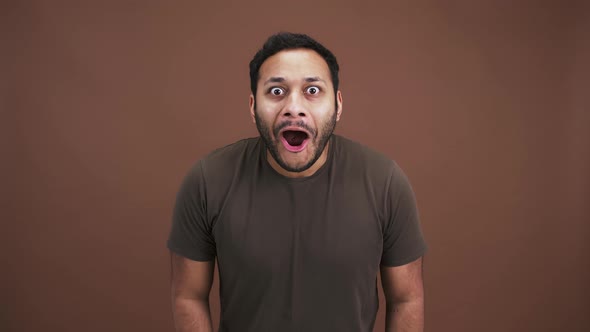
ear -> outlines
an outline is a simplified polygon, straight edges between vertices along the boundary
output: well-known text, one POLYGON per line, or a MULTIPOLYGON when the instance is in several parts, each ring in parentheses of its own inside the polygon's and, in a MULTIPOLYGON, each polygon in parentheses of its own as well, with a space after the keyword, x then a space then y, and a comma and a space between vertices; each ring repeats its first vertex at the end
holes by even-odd
POLYGON ((251 94, 250 93, 249 99, 249 103, 250 115, 253 123, 256 123, 255 112, 254 108, 255 104, 255 100, 253 95, 251 94))
POLYGON ((342 95, 340 90, 338 90, 337 93, 336 104, 337 102, 337 116, 336 120, 339 121, 342 111, 342 95))

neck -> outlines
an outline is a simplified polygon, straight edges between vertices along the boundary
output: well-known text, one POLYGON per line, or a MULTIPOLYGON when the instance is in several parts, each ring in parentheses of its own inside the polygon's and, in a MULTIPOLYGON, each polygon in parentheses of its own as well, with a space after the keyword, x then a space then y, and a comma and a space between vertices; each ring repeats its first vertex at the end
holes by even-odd
POLYGON ((291 172, 284 169, 280 166, 272 156, 268 150, 266 153, 267 159, 272 168, 280 174, 286 177, 293 178, 299 178, 308 177, 314 174, 324 165, 327 160, 330 143, 329 141, 325 147, 320 156, 313 165, 304 171, 300 172, 291 172))

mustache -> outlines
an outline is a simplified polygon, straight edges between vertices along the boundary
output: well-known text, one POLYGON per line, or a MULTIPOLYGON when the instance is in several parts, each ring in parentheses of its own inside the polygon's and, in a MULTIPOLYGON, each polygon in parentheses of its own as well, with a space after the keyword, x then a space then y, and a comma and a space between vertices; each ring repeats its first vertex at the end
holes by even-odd
POLYGON ((312 137, 315 138, 317 137, 317 131, 306 124, 305 122, 301 121, 293 122, 295 121, 284 121, 278 125, 274 128, 273 133, 275 137, 278 137, 280 131, 286 127, 290 126, 297 127, 304 129, 311 134, 312 137))

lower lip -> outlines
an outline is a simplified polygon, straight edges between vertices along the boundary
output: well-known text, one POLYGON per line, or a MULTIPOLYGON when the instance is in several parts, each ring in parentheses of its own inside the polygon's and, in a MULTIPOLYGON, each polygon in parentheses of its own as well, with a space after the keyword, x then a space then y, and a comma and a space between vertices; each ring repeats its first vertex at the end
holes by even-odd
POLYGON ((281 140, 284 146, 288 151, 296 153, 301 151, 304 150, 309 141, 309 138, 305 139, 300 146, 292 146, 288 144, 287 140, 283 137, 281 137, 281 140))

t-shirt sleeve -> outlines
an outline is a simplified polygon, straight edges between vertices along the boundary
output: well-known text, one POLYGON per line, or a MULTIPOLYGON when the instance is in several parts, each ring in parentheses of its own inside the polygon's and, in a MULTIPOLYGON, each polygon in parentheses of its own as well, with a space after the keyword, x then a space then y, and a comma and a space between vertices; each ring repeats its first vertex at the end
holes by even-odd
POLYGON ((173 209, 172 224, 167 243, 168 249, 177 254, 195 261, 210 261, 214 259, 216 254, 216 248, 211 225, 207 217, 207 208, 206 185, 201 162, 199 162, 193 167, 185 177, 176 196, 175 204, 173 209))
POLYGON ((388 196, 385 201, 386 207, 386 217, 383 236, 383 249, 381 265, 386 266, 400 266, 411 262, 419 258, 425 254, 427 250, 427 246, 421 228, 419 215, 415 196, 409 180, 397 164, 394 163, 388 186, 388 196))

